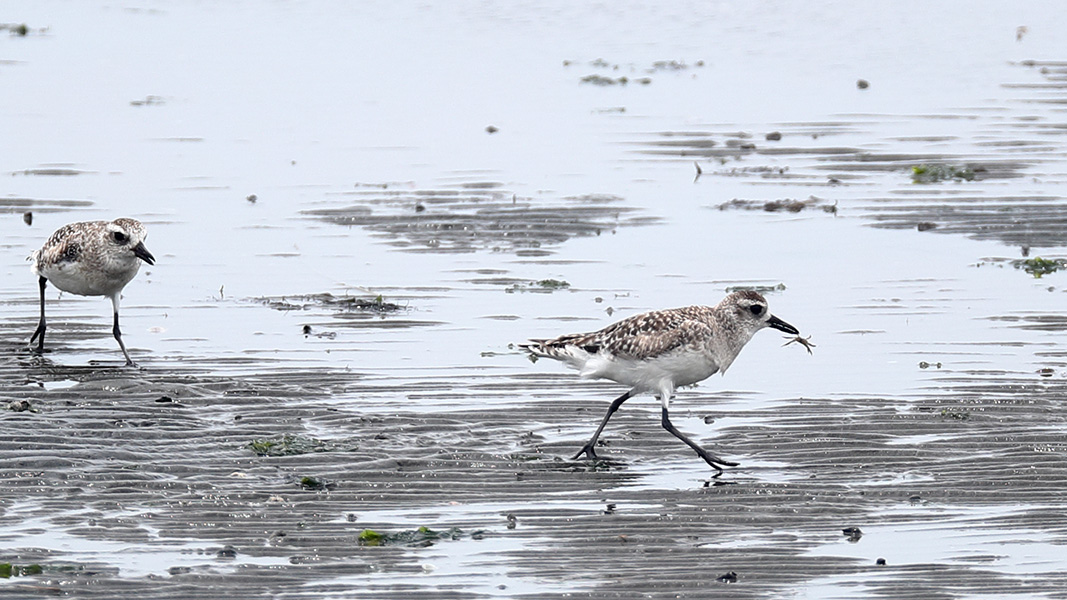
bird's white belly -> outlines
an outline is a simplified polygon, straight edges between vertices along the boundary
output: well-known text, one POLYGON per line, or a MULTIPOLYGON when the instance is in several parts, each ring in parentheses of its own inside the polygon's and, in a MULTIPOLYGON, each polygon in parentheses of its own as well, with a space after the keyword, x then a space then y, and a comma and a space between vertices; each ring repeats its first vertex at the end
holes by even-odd
POLYGON ((87 296, 110 296, 119 292, 136 275, 137 269, 135 264, 133 268, 124 271, 108 273, 81 268, 78 263, 67 263, 47 268, 43 274, 56 288, 69 293, 87 296))
POLYGON ((658 391, 664 388, 663 382, 669 382, 671 389, 696 383, 709 377, 719 370, 717 364, 707 355, 701 352, 678 352, 664 356, 638 360, 616 357, 600 354, 592 357, 581 370, 581 376, 596 378, 606 378, 645 391, 658 391))

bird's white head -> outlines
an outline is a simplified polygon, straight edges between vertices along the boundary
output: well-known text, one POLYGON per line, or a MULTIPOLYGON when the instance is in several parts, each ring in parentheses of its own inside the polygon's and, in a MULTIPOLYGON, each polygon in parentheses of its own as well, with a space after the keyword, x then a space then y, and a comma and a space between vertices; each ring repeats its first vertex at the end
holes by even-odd
POLYGON ((730 315, 739 328, 752 334, 765 327, 770 327, 791 334, 799 334, 798 329, 773 315, 769 312, 767 300, 758 292, 751 290, 743 290, 730 293, 720 304, 720 308, 730 315))
POLYGON ((719 328, 722 333, 715 350, 719 372, 724 374, 745 345, 757 331, 766 327, 771 327, 787 333, 795 334, 799 333, 796 328, 770 314, 766 300, 760 293, 750 290, 732 292, 722 300, 715 310, 719 328))
POLYGON ((150 265, 154 265, 154 257, 147 249, 144 244, 147 234, 144 226, 139 221, 129 218, 120 218, 106 224, 104 231, 104 243, 108 253, 115 260, 121 262, 136 262, 139 258, 150 265))

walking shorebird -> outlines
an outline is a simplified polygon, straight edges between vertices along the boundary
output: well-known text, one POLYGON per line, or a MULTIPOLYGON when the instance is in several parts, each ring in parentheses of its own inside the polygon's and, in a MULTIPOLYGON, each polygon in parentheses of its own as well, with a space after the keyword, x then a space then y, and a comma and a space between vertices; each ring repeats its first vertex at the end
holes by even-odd
POLYGON ((536 339, 521 347, 535 356, 558 360, 577 370, 582 377, 608 379, 631 387, 613 401, 592 437, 573 458, 597 459, 594 448, 600 435, 610 418, 626 400, 640 393, 651 392, 662 402, 662 427, 686 444, 721 475, 722 466, 738 466, 735 462, 725 460, 709 452, 676 429, 669 419, 669 402, 677 388, 699 382, 718 372, 725 373, 744 346, 758 330, 769 327, 794 335, 800 334, 796 328, 769 313, 766 298, 754 291, 738 291, 730 294, 715 307, 697 306, 654 311, 630 317, 595 332, 565 335, 554 339, 536 339))
POLYGON ((119 303, 121 291, 134 277, 139 269, 141 260, 153 266, 154 258, 143 243, 146 236, 145 228, 139 221, 128 218, 120 218, 110 222, 104 221, 79 222, 66 225, 55 231, 42 248, 31 255, 32 272, 39 277, 40 299, 40 322, 29 342, 37 341, 36 353, 43 353, 46 327, 45 310, 45 289, 48 281, 62 291, 85 296, 106 296, 111 299, 114 315, 113 334, 125 357, 127 366, 134 366, 121 337, 119 325, 119 303))

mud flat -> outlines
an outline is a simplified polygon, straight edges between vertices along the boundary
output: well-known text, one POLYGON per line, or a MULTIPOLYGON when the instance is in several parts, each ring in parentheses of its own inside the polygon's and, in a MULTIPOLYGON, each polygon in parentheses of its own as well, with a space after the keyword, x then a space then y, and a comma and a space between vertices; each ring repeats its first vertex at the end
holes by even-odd
POLYGON ((0 230, 0 597, 155 598, 1067 598, 1066 438, 1067 352, 1063 349, 1067 188, 1062 44, 1056 3, 943 2, 903 13, 896 5, 813 2, 774 12, 757 3, 598 7, 562 2, 541 7, 384 3, 323 10, 311 4, 111 5, 17 3, 0 38, 0 112, 6 115, 0 230), (529 339, 585 330, 652 308, 714 302, 737 287, 763 289, 777 313, 816 343, 812 356, 766 332, 757 335, 727 375, 680 392, 671 409, 676 426, 740 466, 714 479, 705 464, 660 428, 656 402, 635 398, 610 421, 596 463, 570 460, 620 390, 526 358, 515 345, 529 339), (49 353, 34 357, 25 343, 37 322, 37 286, 24 260, 59 224, 123 215, 144 221, 157 265, 143 269, 122 297, 124 338, 142 369, 120 369, 106 301, 48 293, 49 353))
MULTIPOLYGON (((619 413, 596 463, 566 460, 606 402, 589 399, 610 386, 575 386, 568 376, 448 382, 421 389, 329 370, 278 371, 231 379, 192 369, 61 368, 9 344, 4 350, 0 436, 0 506, 9 525, 0 539, 4 561, 24 571, 0 588, 3 597, 137 595, 159 599, 221 594, 236 597, 558 597, 664 597, 682 595, 759 598, 794 592, 827 598, 861 593, 892 598, 1021 593, 1062 597, 1067 571, 1061 550, 1067 523, 1059 505, 1066 473, 1061 405, 1067 397, 1062 380, 946 376, 942 389, 901 402, 868 398, 784 399, 743 412, 684 409, 677 420, 689 429, 710 421, 711 443, 743 465, 716 479, 657 425, 652 404, 619 413), (489 386, 493 395, 537 393, 543 398, 500 407, 426 412, 374 409, 373 397, 384 389, 412 401, 473 386, 489 386)), ((714 405, 715 400, 690 391, 692 405, 714 405)))

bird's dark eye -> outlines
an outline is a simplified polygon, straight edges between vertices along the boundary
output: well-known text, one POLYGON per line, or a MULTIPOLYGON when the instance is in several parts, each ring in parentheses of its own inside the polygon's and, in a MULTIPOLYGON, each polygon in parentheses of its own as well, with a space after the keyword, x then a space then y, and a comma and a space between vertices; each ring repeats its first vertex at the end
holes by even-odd
POLYGON ((755 304, 751 306, 750 307, 750 311, 756 316, 760 316, 763 312, 763 308, 761 305, 755 304))
POLYGON ((112 238, 116 243, 120 244, 124 244, 128 241, 129 237, 125 234, 118 231, 112 232, 112 238))

